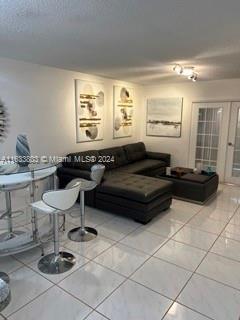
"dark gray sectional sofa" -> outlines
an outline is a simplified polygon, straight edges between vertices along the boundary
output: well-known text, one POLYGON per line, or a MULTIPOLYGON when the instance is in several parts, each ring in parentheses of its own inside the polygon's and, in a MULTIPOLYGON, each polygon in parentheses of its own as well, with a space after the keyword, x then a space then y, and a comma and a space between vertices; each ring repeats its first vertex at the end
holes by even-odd
POLYGON ((123 146, 97 150, 91 150, 83 152, 69 154, 66 160, 58 170, 58 175, 61 189, 71 180, 78 177, 81 178, 90 179, 90 173, 91 167, 94 163, 98 162, 102 163, 107 167, 101 184, 94 190, 86 193, 86 203, 91 206, 118 214, 128 216, 145 224, 162 211, 168 209, 171 204, 172 198, 172 183, 155 177, 160 174, 165 172, 166 166, 170 166, 170 155, 163 153, 147 152, 144 143, 140 142, 123 146))

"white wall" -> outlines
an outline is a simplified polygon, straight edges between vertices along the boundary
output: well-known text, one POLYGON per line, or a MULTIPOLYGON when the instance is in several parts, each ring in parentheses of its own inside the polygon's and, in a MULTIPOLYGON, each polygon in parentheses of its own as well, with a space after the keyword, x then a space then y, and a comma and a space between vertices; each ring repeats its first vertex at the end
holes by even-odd
POLYGON ((144 105, 143 120, 144 124, 141 131, 141 139, 145 142, 148 149, 152 151, 158 151, 167 152, 172 155, 172 165, 178 165, 187 166, 189 157, 189 147, 191 128, 191 124, 192 102, 203 101, 232 101, 236 100, 240 101, 240 79, 235 79, 231 80, 224 80, 201 82, 199 81, 195 83, 190 82, 186 83, 169 84, 165 84, 157 86, 144 86, 144 105), (146 127, 145 123, 146 115, 146 100, 152 97, 160 97, 164 98, 171 97, 183 97, 183 113, 182 134, 181 138, 175 138, 153 137, 146 136, 146 127))
POLYGON ((5 142, 0 144, 0 156, 7 155, 15 155, 15 150, 16 136, 20 133, 26 133, 28 137, 32 155, 50 155, 63 156, 70 152, 92 149, 98 149, 138 141, 140 134, 140 123, 139 119, 140 113, 136 111, 141 102, 140 93, 140 87, 136 85, 80 73, 33 64, 26 63, 19 61, 2 58, 0 58, 0 98, 5 104, 10 115, 11 125, 9 129, 9 133, 5 142), (104 124, 104 140, 94 142, 76 143, 75 110, 75 102, 74 79, 92 80, 106 84, 106 98, 104 124), (113 86, 116 84, 128 85, 135 88, 136 98, 135 120, 133 136, 131 138, 113 139, 113 119, 112 115, 113 109, 113 104, 112 100, 113 86))
POLYGON ((32 155, 65 155, 70 152, 92 149, 97 149, 144 140, 148 150, 166 152, 172 155, 173 165, 188 165, 192 101, 227 101, 240 100, 240 79, 205 82, 165 84, 154 86, 138 86, 133 84, 60 69, 37 65, 9 59, 0 58, 0 97, 7 107, 10 114, 11 124, 6 142, 0 144, 0 156, 7 155, 15 155, 16 136, 20 133, 24 133, 28 135, 32 155), (104 124, 104 141, 81 143, 76 143, 74 79, 90 80, 105 83, 106 87, 106 102, 104 124), (183 115, 182 134, 180 138, 146 137, 146 99, 151 97, 183 97, 183 115), (113 101, 112 97, 114 84, 128 85, 135 88, 136 98, 133 136, 129 138, 117 139, 112 139, 113 123, 113 101))

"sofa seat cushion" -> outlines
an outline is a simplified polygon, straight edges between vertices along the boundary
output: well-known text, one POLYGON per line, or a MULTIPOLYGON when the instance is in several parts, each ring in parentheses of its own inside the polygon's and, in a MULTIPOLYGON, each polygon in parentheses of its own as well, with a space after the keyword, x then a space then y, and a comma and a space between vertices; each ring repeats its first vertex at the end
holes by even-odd
POLYGON ((171 192, 172 184, 171 182, 165 181, 155 178, 148 177, 132 174, 127 174, 123 173, 121 174, 117 174, 106 180, 99 186, 97 188, 97 192, 114 195, 135 201, 138 201, 143 203, 147 203, 151 201, 157 197, 167 193, 171 192))
POLYGON ((128 160, 129 162, 133 162, 145 159, 147 155, 146 152, 145 144, 143 142, 139 142, 139 143, 128 144, 123 146, 124 149, 128 160))

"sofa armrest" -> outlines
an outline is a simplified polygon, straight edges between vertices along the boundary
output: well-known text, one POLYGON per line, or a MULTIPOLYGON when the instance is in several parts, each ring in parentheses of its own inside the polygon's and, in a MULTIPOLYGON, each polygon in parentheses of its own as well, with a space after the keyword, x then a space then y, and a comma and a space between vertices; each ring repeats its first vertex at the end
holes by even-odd
POLYGON ((152 152, 148 151, 145 153, 147 154, 147 158, 158 160, 164 161, 166 164, 166 166, 170 166, 171 156, 170 154, 156 152, 152 152))

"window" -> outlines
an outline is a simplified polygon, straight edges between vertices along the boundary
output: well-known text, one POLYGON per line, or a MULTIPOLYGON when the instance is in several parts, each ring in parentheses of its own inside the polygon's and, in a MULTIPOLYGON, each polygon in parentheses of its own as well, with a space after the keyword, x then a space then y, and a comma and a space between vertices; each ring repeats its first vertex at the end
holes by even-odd
MULTIPOLYGON (((197 128, 197 138, 195 160, 195 167, 198 163, 202 163, 202 167, 205 171, 209 166, 214 171, 216 170, 218 153, 219 138, 221 117, 222 112, 222 108, 200 108, 199 110, 197 128)), ((240 128, 239 133, 240 135, 240 128)))

